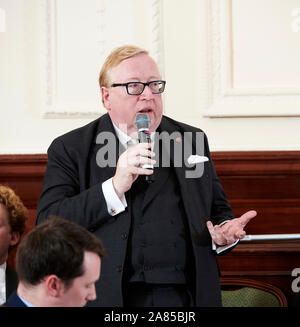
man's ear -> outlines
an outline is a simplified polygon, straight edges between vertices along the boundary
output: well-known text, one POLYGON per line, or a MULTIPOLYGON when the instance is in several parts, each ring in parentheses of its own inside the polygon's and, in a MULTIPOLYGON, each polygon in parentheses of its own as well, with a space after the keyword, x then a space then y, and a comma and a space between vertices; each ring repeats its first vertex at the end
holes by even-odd
POLYGON ((44 281, 47 293, 48 294, 53 297, 58 297, 61 295, 64 288, 64 285, 60 278, 55 275, 50 275, 46 277, 44 281))
POLYGON ((18 232, 12 232, 11 235, 10 246, 14 246, 15 245, 19 242, 20 238, 20 233, 18 232))
POLYGON ((102 101, 104 105, 104 106, 109 112, 110 108, 110 102, 109 95, 110 97, 109 90, 109 89, 105 87, 101 87, 102 101))

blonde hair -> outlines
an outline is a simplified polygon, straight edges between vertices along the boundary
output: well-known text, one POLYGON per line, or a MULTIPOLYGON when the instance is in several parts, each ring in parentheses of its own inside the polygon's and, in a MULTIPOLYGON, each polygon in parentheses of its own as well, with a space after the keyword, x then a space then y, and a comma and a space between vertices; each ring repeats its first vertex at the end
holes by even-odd
POLYGON ((148 54, 149 54, 148 51, 143 49, 136 46, 128 45, 124 45, 113 50, 110 54, 106 59, 102 67, 99 78, 99 82, 100 88, 103 87, 109 87, 111 82, 109 78, 109 74, 111 69, 116 66, 122 61, 136 55, 141 53, 148 54))

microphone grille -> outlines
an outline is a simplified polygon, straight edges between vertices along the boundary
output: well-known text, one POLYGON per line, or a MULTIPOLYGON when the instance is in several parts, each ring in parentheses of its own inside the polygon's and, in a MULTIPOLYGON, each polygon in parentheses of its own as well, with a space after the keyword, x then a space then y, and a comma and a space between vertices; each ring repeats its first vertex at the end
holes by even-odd
POLYGON ((150 125, 150 120, 148 114, 144 113, 140 113, 136 115, 136 117, 135 124, 138 130, 143 129, 149 129, 150 125))

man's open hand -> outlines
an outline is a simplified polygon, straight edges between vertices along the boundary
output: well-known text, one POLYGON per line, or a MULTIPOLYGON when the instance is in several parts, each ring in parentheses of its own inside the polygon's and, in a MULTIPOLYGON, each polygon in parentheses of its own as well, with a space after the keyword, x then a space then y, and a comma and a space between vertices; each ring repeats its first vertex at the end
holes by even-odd
POLYGON ((217 225, 213 226, 212 221, 207 221, 206 225, 208 229, 215 244, 221 246, 228 245, 232 244, 239 239, 243 238, 246 234, 244 229, 248 222, 256 216, 258 212, 251 210, 242 215, 241 217, 232 219, 221 226, 217 225))

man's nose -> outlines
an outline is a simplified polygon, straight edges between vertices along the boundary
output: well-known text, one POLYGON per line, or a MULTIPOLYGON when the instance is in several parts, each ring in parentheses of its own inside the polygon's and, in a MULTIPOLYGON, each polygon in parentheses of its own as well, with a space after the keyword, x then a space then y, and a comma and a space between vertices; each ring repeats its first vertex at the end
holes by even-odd
POLYGON ((149 86, 150 85, 145 85, 145 87, 141 95, 140 96, 141 99, 150 99, 154 97, 154 95, 151 90, 149 86))

